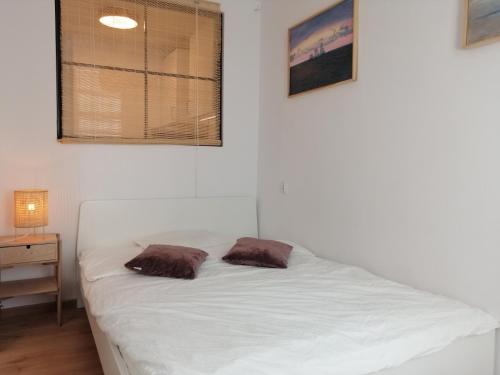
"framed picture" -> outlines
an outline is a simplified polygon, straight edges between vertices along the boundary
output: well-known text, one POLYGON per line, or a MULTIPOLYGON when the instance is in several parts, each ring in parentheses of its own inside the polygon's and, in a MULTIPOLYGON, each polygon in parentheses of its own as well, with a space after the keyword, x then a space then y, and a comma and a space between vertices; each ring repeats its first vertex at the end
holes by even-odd
POLYGON ((295 95, 318 88, 357 80, 357 24, 358 0, 341 0, 331 7, 289 29, 289 96, 295 95))
POLYGON ((465 0, 465 18, 466 24, 464 30, 464 47, 473 47, 490 43, 496 41, 500 41, 500 0, 465 0))

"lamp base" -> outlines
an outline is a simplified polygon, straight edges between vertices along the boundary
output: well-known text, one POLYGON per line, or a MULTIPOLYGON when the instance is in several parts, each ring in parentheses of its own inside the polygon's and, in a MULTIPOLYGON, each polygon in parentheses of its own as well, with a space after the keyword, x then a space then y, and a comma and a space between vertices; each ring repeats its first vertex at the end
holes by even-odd
POLYGON ((36 235, 38 234, 45 235, 45 226, 41 226, 43 227, 35 227, 31 228, 32 230, 32 232, 28 233, 19 233, 19 228, 15 227, 15 232, 14 234, 15 238, 20 238, 32 235, 36 235), (41 232, 37 232, 37 228, 41 228, 41 232))

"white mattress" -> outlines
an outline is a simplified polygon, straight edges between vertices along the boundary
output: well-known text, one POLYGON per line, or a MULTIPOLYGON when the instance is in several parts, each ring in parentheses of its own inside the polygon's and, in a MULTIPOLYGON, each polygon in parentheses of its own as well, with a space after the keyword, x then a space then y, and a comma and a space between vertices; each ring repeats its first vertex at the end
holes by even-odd
MULTIPOLYGON (((362 375, 398 366, 412 359, 438 351, 460 338, 488 333, 499 325, 490 315, 456 301, 416 290, 375 276, 361 269, 320 259, 294 243, 294 248, 287 270, 265 269, 230 265, 209 257, 202 267, 198 279, 191 281, 149 277, 137 275, 124 269, 122 256, 113 256, 113 250, 87 252, 81 256, 81 268, 86 279, 83 290, 100 327, 119 348, 133 374, 196 375, 306 375, 362 375)), ((141 250, 132 246, 124 251, 131 255, 141 250)))

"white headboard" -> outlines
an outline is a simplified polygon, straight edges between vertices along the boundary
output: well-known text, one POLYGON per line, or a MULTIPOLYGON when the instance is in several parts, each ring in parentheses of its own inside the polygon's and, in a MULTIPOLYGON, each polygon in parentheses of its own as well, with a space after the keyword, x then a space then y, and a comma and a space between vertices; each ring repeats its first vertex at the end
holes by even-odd
POLYGON ((256 198, 240 197, 223 197, 221 198, 184 198, 137 200, 122 200, 88 201, 82 203, 80 207, 79 226, 77 244, 77 252, 90 248, 129 244, 139 237, 171 230, 202 229, 237 236, 258 236, 256 198))

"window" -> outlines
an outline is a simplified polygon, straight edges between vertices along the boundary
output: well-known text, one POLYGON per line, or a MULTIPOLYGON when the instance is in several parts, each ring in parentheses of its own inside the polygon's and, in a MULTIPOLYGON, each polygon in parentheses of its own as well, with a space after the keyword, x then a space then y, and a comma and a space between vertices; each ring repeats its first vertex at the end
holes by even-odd
POLYGON ((222 142, 221 112, 222 89, 222 16, 218 4, 203 1, 181 0, 56 0, 56 9, 58 32, 58 139, 64 143, 130 143, 220 146, 222 142))

